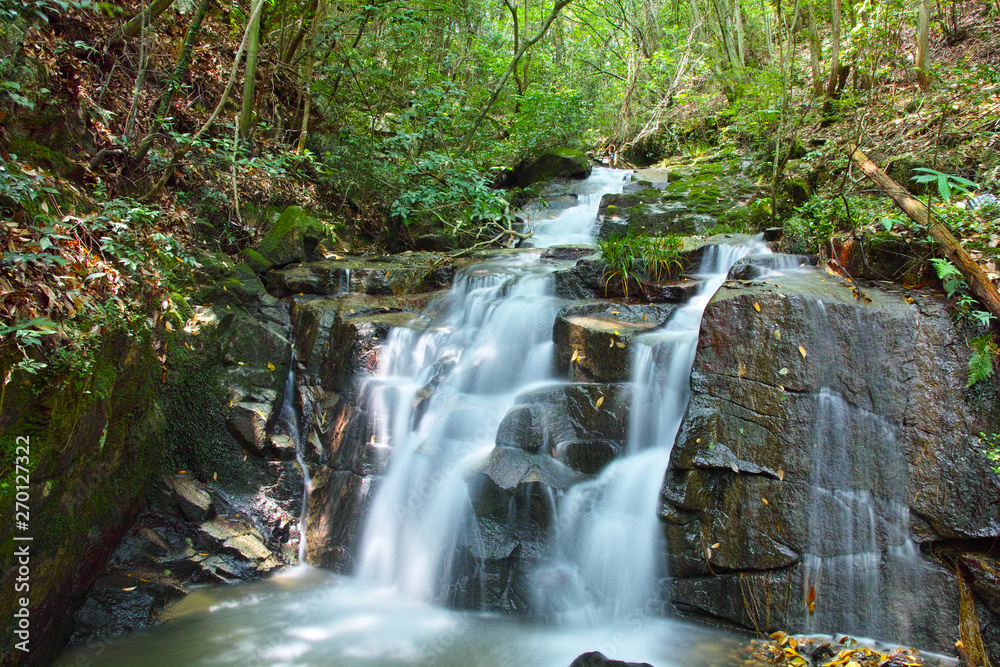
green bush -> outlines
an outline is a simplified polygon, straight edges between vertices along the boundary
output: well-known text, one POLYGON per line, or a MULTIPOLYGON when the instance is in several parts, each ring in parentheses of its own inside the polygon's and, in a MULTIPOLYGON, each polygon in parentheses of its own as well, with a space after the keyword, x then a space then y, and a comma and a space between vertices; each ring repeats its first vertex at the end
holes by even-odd
POLYGON ((669 234, 660 236, 619 236, 598 242, 606 268, 602 278, 606 288, 612 280, 619 280, 627 297, 630 280, 645 280, 658 281, 678 276, 683 268, 681 251, 684 242, 680 236, 669 234))

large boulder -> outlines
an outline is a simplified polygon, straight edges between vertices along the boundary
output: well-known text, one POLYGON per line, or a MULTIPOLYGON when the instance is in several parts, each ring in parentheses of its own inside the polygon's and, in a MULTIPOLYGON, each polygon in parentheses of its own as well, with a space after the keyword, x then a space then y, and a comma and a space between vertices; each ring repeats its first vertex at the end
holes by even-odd
MULTIPOLYGON (((750 283, 728 283, 706 308, 691 382, 694 393, 676 441, 664 488, 661 515, 669 545, 673 600, 680 606, 761 631, 849 632, 899 641, 931 650, 951 650, 955 631, 958 603, 953 574, 919 550, 924 546, 1000 535, 1000 475, 993 473, 971 434, 996 428, 990 405, 996 386, 964 387, 969 351, 940 298, 869 288, 857 299, 852 284, 808 266, 784 275, 771 275, 750 283), (813 591, 805 599, 788 591, 813 591), (867 600, 880 600, 877 614, 867 600), (814 594, 814 614, 805 608, 814 594)), ((768 267, 744 262, 745 270, 768 267)))
POLYGON ((261 242, 260 253, 268 262, 280 266, 312 257, 322 241, 333 241, 333 235, 323 222, 312 216, 300 206, 289 206, 269 228, 261 242))
POLYGON ((661 326, 673 310, 670 305, 634 305, 612 302, 591 302, 569 305, 558 313, 553 330, 553 340, 556 346, 556 363, 558 369, 568 369, 570 377, 576 382, 623 382, 629 379, 632 347, 636 337, 661 326))
POLYGON ((565 148, 557 148, 544 153, 526 166, 518 170, 517 175, 518 184, 523 187, 542 181, 546 181, 561 177, 574 178, 583 178, 591 174, 592 166, 584 153, 580 150, 565 148))

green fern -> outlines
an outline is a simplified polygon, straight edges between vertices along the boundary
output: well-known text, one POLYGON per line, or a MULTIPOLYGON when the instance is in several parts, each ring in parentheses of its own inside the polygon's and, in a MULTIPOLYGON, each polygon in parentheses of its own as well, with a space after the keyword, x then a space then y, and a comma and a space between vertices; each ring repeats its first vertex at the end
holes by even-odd
POLYGON ((968 373, 967 388, 979 381, 991 377, 994 372, 994 362, 1000 352, 1000 348, 994 340, 991 333, 970 340, 972 355, 968 363, 968 373))

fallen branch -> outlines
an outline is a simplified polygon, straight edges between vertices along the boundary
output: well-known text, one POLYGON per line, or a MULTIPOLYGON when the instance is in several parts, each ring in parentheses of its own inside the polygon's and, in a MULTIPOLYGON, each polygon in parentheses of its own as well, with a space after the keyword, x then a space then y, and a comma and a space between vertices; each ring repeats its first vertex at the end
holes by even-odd
POLYGON ((962 274, 973 293, 991 314, 1000 319, 1000 295, 990 281, 982 269, 961 246, 951 232, 934 219, 926 206, 910 194, 880 169, 855 145, 851 144, 848 148, 849 156, 854 162, 875 184, 892 198, 895 204, 915 222, 926 227, 943 255, 955 265, 962 274))

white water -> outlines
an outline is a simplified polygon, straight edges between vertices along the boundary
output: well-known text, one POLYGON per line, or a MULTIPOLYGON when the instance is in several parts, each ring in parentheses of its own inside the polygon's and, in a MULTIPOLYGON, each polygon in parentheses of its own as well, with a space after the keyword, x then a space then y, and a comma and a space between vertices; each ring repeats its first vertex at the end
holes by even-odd
POLYGON ((308 505, 311 483, 309 469, 304 459, 303 445, 300 434, 299 420, 295 405, 295 358, 293 353, 283 393, 283 398, 276 426, 276 432, 286 435, 292 439, 295 445, 296 459, 300 467, 303 478, 302 508, 298 522, 299 530, 298 561, 301 565, 306 563, 306 543, 305 534, 308 518, 308 505))
POLYGON ((815 399, 817 407, 813 445, 814 468, 811 478, 808 548, 803 555, 804 574, 803 599, 816 603, 811 613, 803 604, 804 628, 809 632, 845 632, 908 641, 911 631, 911 591, 921 591, 925 566, 916 543, 911 539, 909 509, 906 503, 906 462, 896 438, 897 426, 881 416, 854 406, 829 388, 822 388, 815 399))
MULTIPOLYGON (((466 473, 492 451, 498 427, 517 395, 535 385, 554 382, 552 328, 562 301, 552 296, 551 264, 541 264, 533 253, 481 264, 459 275, 447 299, 443 315, 421 334, 405 329, 393 330, 381 355, 378 374, 364 389, 369 408, 376 416, 376 440, 392 450, 387 477, 380 484, 365 525, 357 575, 363 580, 394 587, 415 599, 447 601, 449 587, 471 567, 469 563, 455 561, 459 545, 481 543, 465 479, 466 473), (418 394, 422 403, 417 414, 414 407, 418 394)), ((625 172, 596 168, 593 177, 577 185, 582 192, 579 205, 565 210, 555 222, 538 224, 534 243, 541 245, 592 241, 591 230, 602 193, 621 191, 625 172)))
POLYGON ((706 249, 699 276, 703 281, 697 295, 673 313, 663 328, 642 337, 633 349, 632 370, 633 395, 626 457, 614 461, 595 480, 572 487, 561 504, 557 530, 557 558, 549 567, 561 573, 561 578, 577 587, 570 597, 578 604, 562 616, 570 621, 631 618, 638 614, 654 613, 660 605, 659 580, 663 577, 664 547, 658 512, 658 499, 675 438, 690 397, 690 375, 697 347, 701 318, 710 299, 720 287, 733 263, 753 250, 767 251, 760 243, 754 242, 753 247, 720 245, 706 249))
POLYGON ((578 198, 577 205, 552 214, 537 214, 529 217, 529 222, 535 233, 525 245, 536 247, 546 247, 554 245, 585 244, 593 243, 597 213, 602 196, 609 193, 620 193, 624 185, 624 171, 604 168, 595 168, 590 177, 583 181, 572 184, 563 190, 576 194, 578 198))

